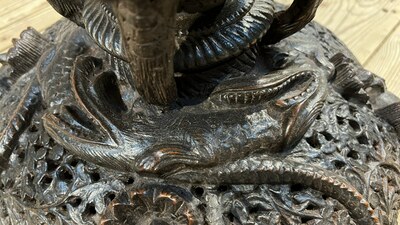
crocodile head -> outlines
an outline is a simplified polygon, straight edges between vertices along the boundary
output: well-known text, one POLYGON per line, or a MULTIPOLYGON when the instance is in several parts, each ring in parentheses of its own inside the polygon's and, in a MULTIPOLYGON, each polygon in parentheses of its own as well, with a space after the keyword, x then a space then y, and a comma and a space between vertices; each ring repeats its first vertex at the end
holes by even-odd
MULTIPOLYGON (((318 114, 326 97, 328 75, 332 72, 329 68, 301 49, 291 49, 298 40, 289 38, 276 45, 268 45, 262 42, 252 47, 248 44, 246 48, 236 52, 230 51, 226 58, 217 58, 223 53, 207 56, 204 50, 212 40, 216 40, 213 35, 215 30, 222 34, 238 26, 233 19, 230 27, 220 25, 188 34, 180 46, 186 59, 182 62, 174 60, 185 69, 172 71, 176 94, 175 99, 167 108, 150 103, 134 82, 123 83, 138 74, 133 68, 130 54, 124 55, 124 50, 119 47, 116 33, 110 38, 97 38, 96 43, 108 52, 92 51, 90 55, 82 55, 75 60, 74 69, 70 74, 71 94, 75 100, 62 105, 56 111, 52 109, 43 117, 46 129, 55 140, 82 158, 100 165, 124 171, 160 173, 187 166, 196 167, 209 167, 223 162, 236 160, 254 154, 278 153, 287 150, 301 138, 318 114), (200 42, 207 44, 188 47, 191 39, 197 45, 201 36, 200 42), (110 57, 114 63, 109 64, 110 57)), ((91 30, 91 21, 105 21, 108 17, 117 20, 111 13, 106 17, 99 10, 91 12, 97 4, 92 4, 98 1, 84 0, 93 7, 84 8, 82 19, 92 39, 101 30, 109 35, 107 28, 102 29, 99 24, 96 31, 91 30)), ((240 12, 254 17, 254 9, 274 9, 270 0, 244 0, 231 2, 244 6, 250 1, 248 11, 240 12)), ((238 45, 246 38, 235 33, 226 35, 224 44, 230 45, 236 37, 238 45)), ((250 26, 247 35, 254 38, 251 28, 258 26, 250 26)), ((273 14, 263 10, 266 20, 273 14)), ((103 10, 112 9, 108 5, 104 5, 103 10)), ((219 46, 223 42, 214 42, 219 46)), ((255 40, 261 39, 257 34, 255 40)))
POLYGON ((163 173, 177 167, 209 167, 223 162, 236 160, 254 154, 276 154, 289 149, 302 137, 318 114, 325 100, 327 91, 327 78, 332 71, 304 53, 296 50, 289 51, 287 46, 291 46, 290 37, 283 47, 276 46, 263 48, 253 57, 243 55, 226 64, 200 73, 185 73, 177 80, 178 86, 186 85, 182 92, 178 92, 178 100, 174 107, 166 108, 149 104, 136 92, 131 93, 131 88, 120 88, 118 77, 122 69, 109 68, 102 59, 89 56, 78 57, 75 63, 75 69, 71 75, 72 89, 70 94, 74 96, 75 102, 66 103, 54 114, 51 108, 44 118, 45 128, 55 140, 82 158, 100 165, 124 171, 163 173), (244 72, 232 70, 245 58, 252 58, 253 64, 244 72), (223 71, 230 71, 217 79, 213 76, 208 78, 201 75, 223 74, 223 71))

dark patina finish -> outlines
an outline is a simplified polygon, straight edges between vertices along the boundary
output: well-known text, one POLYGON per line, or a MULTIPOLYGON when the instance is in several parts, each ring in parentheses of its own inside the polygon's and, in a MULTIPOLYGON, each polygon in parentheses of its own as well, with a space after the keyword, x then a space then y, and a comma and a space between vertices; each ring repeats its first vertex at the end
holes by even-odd
POLYGON ((364 225, 395 224, 399 208, 400 172, 400 100, 385 90, 384 80, 362 68, 345 46, 328 30, 311 21, 322 0, 296 0, 287 9, 269 0, 48 0, 51 5, 68 20, 62 20, 41 34, 31 28, 25 30, 7 53, 0 56, 0 112, 3 119, 0 123, 0 199, 1 203, 0 220, 2 224, 76 224, 175 224, 314 224, 359 224, 364 225))

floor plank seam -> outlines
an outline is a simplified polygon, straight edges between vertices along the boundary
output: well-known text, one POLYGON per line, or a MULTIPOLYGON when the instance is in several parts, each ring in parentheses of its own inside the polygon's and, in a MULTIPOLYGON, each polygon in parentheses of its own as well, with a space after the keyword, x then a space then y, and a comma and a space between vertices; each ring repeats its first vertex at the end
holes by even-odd
POLYGON ((374 57, 385 44, 390 38, 394 33, 400 26, 400 19, 397 23, 385 37, 381 42, 368 57, 362 64, 364 66, 368 65, 368 64, 374 57))

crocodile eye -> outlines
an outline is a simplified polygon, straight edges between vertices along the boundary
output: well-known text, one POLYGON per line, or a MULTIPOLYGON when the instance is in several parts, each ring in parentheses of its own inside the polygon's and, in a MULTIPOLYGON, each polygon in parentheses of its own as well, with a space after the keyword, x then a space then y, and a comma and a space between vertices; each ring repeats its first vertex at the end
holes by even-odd
POLYGON ((276 54, 273 58, 273 68, 276 69, 282 69, 286 67, 292 62, 293 62, 293 57, 290 57, 290 55, 286 53, 278 53, 280 54, 276 54))

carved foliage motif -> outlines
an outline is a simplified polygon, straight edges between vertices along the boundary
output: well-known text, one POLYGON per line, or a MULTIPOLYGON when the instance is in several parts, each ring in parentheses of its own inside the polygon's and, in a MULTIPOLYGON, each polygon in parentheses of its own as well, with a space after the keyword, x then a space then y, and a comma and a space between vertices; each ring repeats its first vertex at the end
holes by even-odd
MULTIPOLYGON (((173 78, 177 83, 179 99, 168 108, 151 105, 139 95, 131 80, 133 75, 127 57, 123 55, 122 38, 118 32, 117 20, 106 1, 67 1, 52 0, 50 4, 85 30, 65 20, 54 26, 43 37, 30 28, 24 32, 9 53, 0 57, 5 66, 0 69, 0 111, 7 119, 0 123, 1 132, 0 223, 15 224, 23 220, 28 224, 210 224, 313 224, 395 224, 400 202, 400 143, 396 133, 398 114, 379 113, 384 119, 374 115, 378 104, 373 100, 385 93, 384 83, 377 77, 361 68, 342 44, 325 29, 312 23, 300 32, 276 44, 271 44, 303 27, 313 16, 320 1, 307 1, 307 7, 298 8, 298 0, 286 11, 274 14, 271 1, 263 0, 233 1, 222 8, 216 20, 228 25, 214 24, 211 29, 192 30, 181 50, 190 49, 185 55, 198 54, 183 60, 182 73, 173 78), (207 51, 207 43, 222 36, 217 32, 234 31, 252 17, 257 25, 247 38, 234 40, 247 42, 223 53, 207 51), (260 39, 270 26, 272 31, 260 42, 249 48, 248 43, 260 39), (202 42, 196 39, 210 33, 211 38, 202 42), (288 24, 305 15, 294 28, 288 24), (232 19, 224 14, 237 10, 232 19), (202 70, 184 71, 193 67, 202 70), (393 121, 394 128, 384 120, 393 121), (200 46, 203 50, 190 52, 200 46)), ((213 42, 214 48, 222 43, 213 42)), ((242 37, 232 33, 232 38, 242 37)))
MULTIPOLYGON (((164 195, 168 200, 165 205, 177 202, 197 202, 193 208, 208 224, 286 224, 290 223, 329 224, 355 224, 347 209, 335 199, 328 197, 321 192, 299 185, 216 185, 185 186, 180 192, 178 188, 169 189, 146 187, 140 187, 144 181, 137 177, 131 177, 127 174, 118 173, 100 168, 82 161, 69 154, 45 133, 39 119, 36 116, 27 134, 23 135, 22 140, 28 140, 28 146, 20 145, 11 157, 11 167, 2 176, 2 184, 7 192, 3 192, 3 201, 16 207, 6 207, 3 221, 12 221, 22 213, 31 215, 27 221, 32 223, 45 222, 49 224, 62 221, 71 224, 90 224, 97 220, 96 214, 104 214, 113 204, 128 204, 127 211, 136 211, 121 193, 129 193, 136 190, 143 190, 136 193, 144 194, 144 201, 155 201, 152 197, 156 190, 158 196, 168 191, 177 196, 173 198, 164 195), (194 197, 190 201, 187 195, 194 197), (17 179, 13 174, 18 174, 17 179), (182 194, 189 191, 192 193, 182 194)), ((335 93, 328 98, 329 103, 324 107, 320 116, 290 156, 294 160, 301 158, 306 163, 319 164, 329 170, 335 170, 344 177, 361 193, 365 196, 375 210, 375 215, 383 224, 396 218, 399 200, 398 185, 398 170, 395 163, 390 165, 390 158, 399 160, 398 141, 391 127, 371 115, 371 110, 361 108, 344 100, 335 93), (369 147, 359 138, 361 133, 376 138, 376 147, 369 147), (354 129, 358 131, 348 135, 347 130, 354 129), (325 119, 338 116, 339 120, 325 119), (340 138, 345 138, 346 142, 340 141, 340 138), (367 125, 355 126, 367 122, 367 125), (339 148, 344 142, 348 144, 339 148)), ((111 220, 117 223, 119 216, 108 210, 111 220)))

